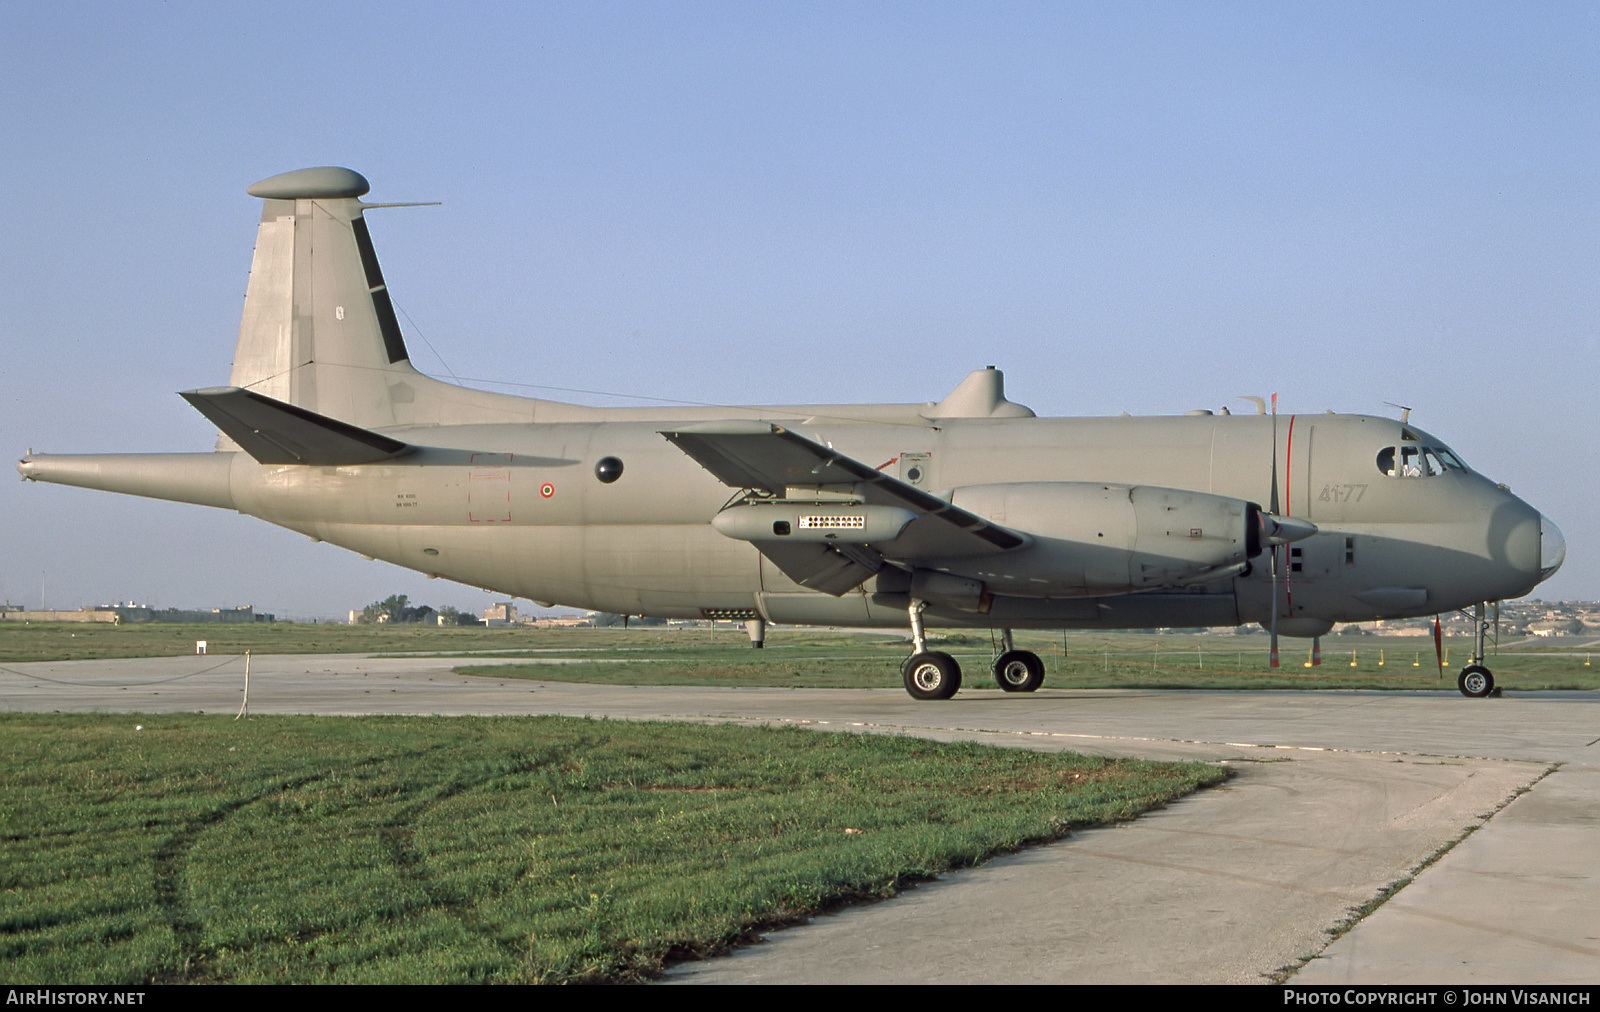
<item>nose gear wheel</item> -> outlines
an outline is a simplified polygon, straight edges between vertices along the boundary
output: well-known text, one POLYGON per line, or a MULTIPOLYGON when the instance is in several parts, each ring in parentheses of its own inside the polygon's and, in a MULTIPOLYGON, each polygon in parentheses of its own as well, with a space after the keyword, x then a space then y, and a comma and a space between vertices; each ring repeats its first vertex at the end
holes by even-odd
POLYGON ((1494 688, 1494 682, 1492 674, 1488 669, 1480 665, 1474 664, 1463 669, 1458 677, 1458 687, 1463 695, 1473 698, 1483 698, 1491 694, 1494 688))

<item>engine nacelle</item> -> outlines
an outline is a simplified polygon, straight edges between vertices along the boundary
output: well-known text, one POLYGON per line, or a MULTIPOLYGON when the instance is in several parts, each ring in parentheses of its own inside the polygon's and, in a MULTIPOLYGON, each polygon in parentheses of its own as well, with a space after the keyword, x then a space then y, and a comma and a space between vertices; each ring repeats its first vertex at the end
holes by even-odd
POLYGON ((1024 596, 1078 596, 1112 594, 1179 587, 1228 578, 1243 572, 1254 555, 1260 554, 1260 507, 1244 500, 1164 487, 1062 482, 997 484, 956 488, 951 496, 954 504, 1034 538, 1034 543, 1023 550, 941 568, 983 580, 991 593, 1024 596))

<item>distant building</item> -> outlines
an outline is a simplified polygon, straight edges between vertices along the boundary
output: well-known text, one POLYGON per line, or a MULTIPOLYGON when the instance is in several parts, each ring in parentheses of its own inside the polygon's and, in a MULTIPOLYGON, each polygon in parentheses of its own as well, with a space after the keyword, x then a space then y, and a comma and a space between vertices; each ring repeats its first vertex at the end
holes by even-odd
POLYGON ((0 621, 21 622, 59 622, 92 623, 101 622, 115 624, 122 621, 115 611, 90 608, 86 608, 75 611, 62 611, 50 610, 32 611, 16 609, 0 611, 0 621))
POLYGON ((503 602, 484 609, 483 614, 484 624, 491 627, 512 625, 518 622, 517 608, 513 602, 503 602))
POLYGON ((207 610, 155 609, 130 602, 126 604, 86 606, 76 611, 34 611, 12 610, 15 606, 8 606, 0 612, 0 620, 10 621, 59 622, 96 622, 141 624, 146 623, 217 623, 242 624, 275 621, 275 615, 266 613, 256 614, 251 605, 207 610))
POLYGON ((538 628, 574 628, 591 625, 591 619, 587 616, 579 615, 558 615, 525 620, 525 623, 538 628))
POLYGON ((122 622, 135 623, 211 623, 244 624, 275 621, 275 615, 254 613, 252 605, 204 610, 188 610, 171 608, 159 610, 129 602, 125 605, 119 604, 98 607, 116 612, 122 622))

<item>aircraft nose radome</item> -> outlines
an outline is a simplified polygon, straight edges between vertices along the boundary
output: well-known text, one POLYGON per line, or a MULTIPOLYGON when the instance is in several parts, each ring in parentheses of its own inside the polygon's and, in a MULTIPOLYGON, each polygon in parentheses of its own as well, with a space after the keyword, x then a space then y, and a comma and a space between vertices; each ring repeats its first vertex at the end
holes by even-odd
POLYGON ((1547 579, 1557 571, 1564 562, 1566 551, 1566 542, 1559 528, 1548 517, 1540 514, 1540 581, 1547 579))

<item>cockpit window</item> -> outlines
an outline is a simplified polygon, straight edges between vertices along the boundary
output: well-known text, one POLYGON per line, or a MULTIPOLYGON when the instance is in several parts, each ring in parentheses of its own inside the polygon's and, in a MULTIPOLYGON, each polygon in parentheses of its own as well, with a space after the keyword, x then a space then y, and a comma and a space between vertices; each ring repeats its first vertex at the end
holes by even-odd
POLYGON ((1445 447, 1434 447, 1434 451, 1444 463, 1447 468, 1464 471, 1469 470, 1452 451, 1445 447))
POLYGON ((1378 453, 1376 460, 1378 470, 1389 477, 1425 477, 1441 475, 1451 470, 1466 471, 1466 467, 1452 451, 1443 447, 1432 447, 1413 444, 1403 444, 1385 448, 1378 453))

